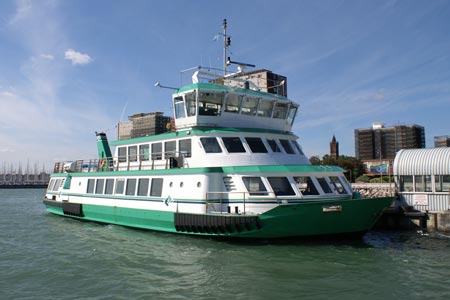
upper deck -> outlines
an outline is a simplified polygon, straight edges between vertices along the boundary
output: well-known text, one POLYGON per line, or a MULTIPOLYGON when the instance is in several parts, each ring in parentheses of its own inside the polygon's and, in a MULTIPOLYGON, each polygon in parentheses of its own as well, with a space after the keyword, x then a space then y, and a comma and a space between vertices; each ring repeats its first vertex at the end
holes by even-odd
MULTIPOLYGON (((201 82, 198 76, 194 74, 193 83, 180 88, 172 95, 176 129, 184 129, 198 127, 229 127, 265 129, 290 132, 299 106, 284 96, 274 92, 278 86, 285 90, 286 81, 285 77, 274 75, 285 79, 280 82, 275 82, 276 86, 269 86, 267 78, 261 79, 261 74, 272 73, 266 70, 262 70, 258 72, 232 74, 222 77, 206 76, 206 82, 201 82), (261 81, 265 83, 263 85, 257 84, 261 81), (258 80, 252 80, 256 76, 258 80)), ((202 70, 202 74, 209 74, 202 70)))

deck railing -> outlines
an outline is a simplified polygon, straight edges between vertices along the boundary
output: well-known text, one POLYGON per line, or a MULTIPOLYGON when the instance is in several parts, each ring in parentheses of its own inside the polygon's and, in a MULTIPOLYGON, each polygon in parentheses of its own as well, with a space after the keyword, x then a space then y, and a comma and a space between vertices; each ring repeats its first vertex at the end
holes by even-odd
POLYGON ((68 172, 66 173, 87 172, 107 172, 120 171, 143 170, 169 169, 178 168, 185 168, 189 166, 186 159, 184 153, 173 152, 167 153, 154 153, 143 160, 140 155, 133 155, 114 157, 110 157, 98 159, 88 159, 71 161, 59 162, 55 162, 53 173, 61 173, 68 172))
POLYGON ((220 213, 218 214, 229 213, 241 214, 245 215, 247 202, 251 196, 264 196, 264 200, 269 199, 275 199, 278 205, 280 201, 277 196, 274 192, 265 191, 257 192, 242 192, 207 192, 206 194, 205 213, 220 213), (233 202, 228 202, 231 200, 243 200, 243 211, 232 211, 233 202), (224 210, 224 204, 228 204, 226 210, 224 210), (240 193, 243 197, 238 197, 240 193), (232 197, 233 195, 237 195, 237 197, 232 197))

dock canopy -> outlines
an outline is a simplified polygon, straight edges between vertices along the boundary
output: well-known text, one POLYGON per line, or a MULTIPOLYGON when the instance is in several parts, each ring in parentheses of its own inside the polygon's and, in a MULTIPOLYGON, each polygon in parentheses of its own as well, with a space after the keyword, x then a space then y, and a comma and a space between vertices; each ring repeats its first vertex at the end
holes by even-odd
POLYGON ((421 149, 404 149, 398 152, 395 158, 394 165, 394 175, 450 175, 450 147, 441 147, 443 148, 421 149))

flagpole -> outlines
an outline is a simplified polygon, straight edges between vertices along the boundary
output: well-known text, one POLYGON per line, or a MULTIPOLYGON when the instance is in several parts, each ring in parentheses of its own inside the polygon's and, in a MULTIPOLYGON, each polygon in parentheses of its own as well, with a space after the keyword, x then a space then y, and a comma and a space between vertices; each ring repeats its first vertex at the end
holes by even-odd
POLYGON ((227 21, 225 18, 223 21, 223 28, 224 46, 224 55, 223 59, 224 67, 224 76, 226 76, 227 70, 227 50, 226 52, 227 46, 227 37, 226 33, 227 25, 227 21))

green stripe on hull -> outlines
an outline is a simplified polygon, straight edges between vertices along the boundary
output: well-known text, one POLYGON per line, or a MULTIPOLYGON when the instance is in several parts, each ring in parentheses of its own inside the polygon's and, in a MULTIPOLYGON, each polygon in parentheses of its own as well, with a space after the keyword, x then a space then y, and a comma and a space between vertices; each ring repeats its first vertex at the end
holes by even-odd
MULTIPOLYGON (((201 228, 196 224, 192 224, 192 230, 180 232, 175 228, 175 213, 171 212, 93 205, 82 205, 83 217, 73 217, 75 218, 138 228, 169 232, 199 235, 250 238, 275 238, 326 235, 365 232, 371 228, 380 216, 383 209, 389 206, 393 202, 393 197, 368 199, 312 202, 290 205, 281 205, 259 216, 258 223, 258 228, 251 228, 240 230, 229 229, 225 230, 212 230, 201 228)), ((52 213, 65 216, 61 207, 47 205, 47 210, 52 213)), ((229 215, 223 215, 230 218, 243 216, 229 215)), ((204 216, 191 214, 193 216, 204 216)))

